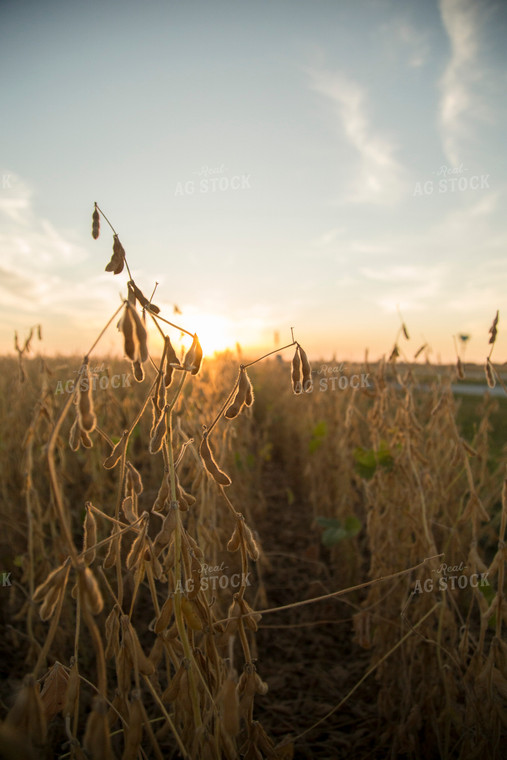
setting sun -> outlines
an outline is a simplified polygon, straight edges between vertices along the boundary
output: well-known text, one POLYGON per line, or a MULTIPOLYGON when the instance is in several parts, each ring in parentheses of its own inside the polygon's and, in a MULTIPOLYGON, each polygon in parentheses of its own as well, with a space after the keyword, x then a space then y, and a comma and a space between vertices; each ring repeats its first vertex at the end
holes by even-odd
POLYGON ((228 348, 234 348, 235 342, 233 324, 223 316, 201 312, 194 314, 190 314, 186 317, 184 326, 188 329, 197 333, 200 342, 202 347, 204 356, 211 356, 216 352, 222 351, 228 348))

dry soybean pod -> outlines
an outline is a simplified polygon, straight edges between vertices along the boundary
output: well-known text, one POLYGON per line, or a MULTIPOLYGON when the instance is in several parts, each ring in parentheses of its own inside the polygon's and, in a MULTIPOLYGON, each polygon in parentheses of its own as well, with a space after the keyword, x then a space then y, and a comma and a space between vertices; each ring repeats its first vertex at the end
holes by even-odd
POLYGON ((144 371, 141 363, 137 360, 132 363, 132 372, 134 377, 137 382, 142 382, 144 379, 144 371))
POLYGON ((173 378, 174 369, 174 365, 181 366, 181 365, 170 340, 169 336, 165 336, 165 344, 166 364, 164 380, 165 386, 167 389, 170 386, 173 378))
POLYGON ((98 614, 103 610, 104 602, 97 580, 89 567, 86 566, 82 574, 84 597, 93 615, 98 614))
POLYGON ((245 401, 245 397, 246 387, 243 381, 244 376, 246 373, 245 368, 241 366, 237 383, 238 385, 237 390, 232 402, 226 410, 224 416, 228 419, 233 419, 239 415, 245 401))
POLYGON ((147 332, 142 320, 135 308, 128 306, 131 310, 131 314, 135 328, 135 330, 138 346, 138 354, 137 358, 143 363, 147 361, 148 357, 147 332))
POLYGON ((93 443, 90 437, 86 431, 82 430, 80 432, 80 440, 83 447, 87 448, 91 448, 93 447, 93 443))
POLYGON ((232 482, 228 475, 219 468, 214 458, 209 445, 207 433, 205 433, 199 448, 199 452, 205 466, 208 471, 219 485, 228 486, 232 482))
POLYGON ((306 353, 298 343, 298 348, 301 359, 303 378, 303 388, 305 392, 311 392, 313 389, 313 382, 312 377, 311 366, 306 353))
POLYGON ((156 426, 152 437, 150 441, 149 449, 151 454, 155 454, 160 451, 165 437, 167 433, 167 417, 166 413, 169 406, 165 406, 163 410, 159 421, 156 426))
POLYGON ((81 430, 79 426, 79 421, 77 415, 75 420, 70 430, 69 437, 69 445, 72 451, 75 452, 80 448, 81 440, 81 430))
POLYGON ((143 486, 141 476, 138 470, 133 466, 131 462, 127 462, 127 490, 133 490, 136 495, 140 495, 143 491, 143 486))
POLYGON ((252 406, 254 399, 254 393, 252 384, 250 379, 247 374, 245 369, 245 377, 247 384, 245 395, 245 405, 248 407, 252 406))
POLYGON ((125 450, 128 438, 128 432, 129 431, 125 430, 120 440, 113 448, 110 455, 106 459, 103 464, 106 469, 110 469, 114 468, 120 459, 123 454, 125 450))
POLYGON ((88 433, 94 430, 96 423, 96 418, 93 407, 92 390, 91 376, 87 359, 86 358, 83 368, 78 387, 78 413, 79 425, 81 429, 88 433))
POLYGON ((293 392, 296 394, 300 394, 302 392, 301 377, 301 362, 298 349, 297 347, 292 361, 292 369, 291 376, 293 392))
POLYGON ((196 333, 195 335, 194 333, 192 345, 185 356, 183 364, 184 368, 191 371, 191 374, 195 375, 198 373, 202 359, 203 353, 196 333))
POLYGON ((122 317, 120 320, 119 327, 124 337, 124 354, 134 363, 137 359, 136 342, 134 336, 134 323, 130 311, 131 308, 126 301, 122 317))
POLYGON ((110 262, 106 265, 105 271, 111 272, 111 271, 115 274, 121 273, 124 267, 125 256, 125 252, 117 234, 115 234, 113 238, 113 253, 110 262))
POLYGON ((96 206, 95 207, 92 216, 92 236, 95 240, 98 239, 100 232, 100 215, 96 206))
POLYGON ((134 501, 132 496, 127 496, 123 499, 121 507, 126 519, 129 524, 133 524, 138 519, 138 515, 136 513, 134 509, 134 501))
POLYGON ((86 508, 86 514, 84 523, 83 556, 83 560, 86 565, 91 565, 97 555, 94 547, 97 542, 97 527, 96 520, 91 507, 91 502, 87 501, 85 506, 86 508))

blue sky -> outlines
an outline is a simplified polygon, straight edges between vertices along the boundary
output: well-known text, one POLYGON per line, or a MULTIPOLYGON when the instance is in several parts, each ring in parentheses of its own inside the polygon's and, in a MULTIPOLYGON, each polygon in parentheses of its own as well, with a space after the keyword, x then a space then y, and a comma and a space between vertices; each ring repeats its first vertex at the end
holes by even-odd
MULTIPOLYGON (((434 359, 454 360, 453 334, 471 334, 465 357, 481 361, 487 353, 488 327, 500 309, 499 338, 493 357, 503 362, 507 341, 502 327, 507 289, 505 225, 507 89, 507 6, 499 0, 380 0, 296 2, 64 1, 31 2, 4 0, 0 5, 0 80, 2 109, 0 155, 0 352, 12 352, 12 333, 42 322, 47 353, 84 352, 125 295, 127 277, 104 272, 113 241, 104 223, 98 242, 90 235, 92 204, 96 200, 119 232, 136 282, 149 294, 158 281, 157 302, 171 319, 174 303, 183 311, 178 323, 201 334, 208 349, 237 342, 253 351, 272 349, 275 330, 289 343, 291 325, 312 358, 362 359, 366 346, 373 360, 390 350, 399 325, 398 305, 413 338, 402 346, 410 358, 423 341, 431 343, 434 359)), ((100 345, 104 352, 122 350, 114 326, 100 345)))

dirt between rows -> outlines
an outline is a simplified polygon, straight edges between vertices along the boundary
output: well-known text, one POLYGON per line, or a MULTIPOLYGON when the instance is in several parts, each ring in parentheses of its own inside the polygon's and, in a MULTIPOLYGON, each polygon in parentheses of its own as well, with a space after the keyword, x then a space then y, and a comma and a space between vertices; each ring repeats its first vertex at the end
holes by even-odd
MULTIPOLYGON (((352 605, 343 599, 331 599, 263 615, 257 636, 259 674, 270 685, 267 695, 256 699, 255 716, 278 744, 288 737, 295 739, 295 760, 320 758, 329 760, 342 757, 355 759, 387 757, 389 748, 375 747, 382 729, 376 714, 377 685, 373 675, 360 686, 341 708, 325 719, 317 727, 311 728, 339 703, 362 677, 369 667, 369 654, 354 643, 352 616, 357 609, 357 603, 352 605)), ((287 505, 286 488, 280 472, 266 472, 264 493, 267 508, 253 519, 270 567, 259 567, 259 585, 264 587, 268 608, 285 605, 323 595, 338 590, 329 565, 329 552, 320 543, 320 530, 312 526, 312 513, 303 503, 287 505)))

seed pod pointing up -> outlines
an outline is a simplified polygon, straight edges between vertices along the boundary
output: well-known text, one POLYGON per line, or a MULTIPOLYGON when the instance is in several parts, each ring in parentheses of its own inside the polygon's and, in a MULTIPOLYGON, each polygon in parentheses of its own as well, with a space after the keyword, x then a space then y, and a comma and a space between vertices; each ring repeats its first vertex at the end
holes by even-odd
POLYGON ((311 392, 313 389, 313 382, 312 377, 311 366, 307 357, 306 353, 298 343, 298 348, 301 360, 302 369, 303 377, 303 388, 305 392, 311 392))
POLYGON ((99 237, 100 231, 100 216, 97 208, 95 204, 95 206, 92 217, 92 236, 95 240, 99 237))
POLYGON ((200 445, 199 452, 205 466, 208 471, 219 485, 227 486, 231 484, 231 480, 225 472, 221 471, 216 462, 211 451, 208 441, 208 436, 205 434, 200 445))
POLYGON ((292 371, 291 375, 293 391, 296 394, 300 394, 302 391, 301 378, 301 362, 298 349, 297 347, 292 361, 292 371))
POLYGON ((113 240, 113 254, 110 261, 105 268, 105 271, 111 271, 115 274, 121 273, 124 267, 125 256, 125 252, 123 246, 119 240, 118 235, 115 234, 113 240))

